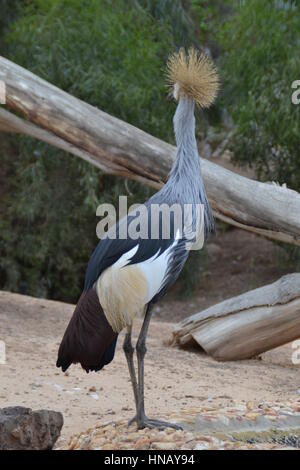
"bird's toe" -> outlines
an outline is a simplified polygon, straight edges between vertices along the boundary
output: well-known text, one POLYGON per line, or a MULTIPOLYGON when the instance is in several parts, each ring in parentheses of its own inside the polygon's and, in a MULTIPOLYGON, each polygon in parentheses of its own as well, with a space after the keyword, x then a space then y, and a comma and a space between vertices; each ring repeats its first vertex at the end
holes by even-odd
POLYGON ((146 416, 144 416, 138 419, 136 415, 133 418, 128 421, 128 426, 133 425, 131 424, 136 423, 138 429, 150 428, 151 429, 156 428, 162 430, 166 429, 167 428, 172 428, 176 430, 182 430, 183 428, 179 425, 175 423, 158 420, 149 418, 146 416))
POLYGON ((183 428, 179 425, 175 423, 169 422, 153 419, 148 419, 146 422, 146 426, 152 428, 157 428, 162 430, 168 428, 172 428, 176 430, 182 430, 183 428))
POLYGON ((134 423, 138 421, 137 420, 136 414, 134 417, 128 420, 128 426, 130 426, 134 423))

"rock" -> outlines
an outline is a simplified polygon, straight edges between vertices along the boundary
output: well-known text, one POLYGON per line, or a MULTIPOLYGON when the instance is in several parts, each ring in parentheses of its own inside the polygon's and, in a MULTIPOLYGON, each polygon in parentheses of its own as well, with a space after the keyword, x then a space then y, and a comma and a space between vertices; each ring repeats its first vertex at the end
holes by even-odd
POLYGON ((106 443, 106 439, 104 438, 95 438, 93 441, 93 448, 95 448, 95 447, 99 449, 106 443))
POLYGON ((168 434, 160 433, 162 434, 158 436, 157 435, 155 440, 159 442, 173 442, 180 440, 181 436, 178 436, 177 434, 176 438, 174 433, 170 434, 168 434))
POLYGON ((68 450, 73 450, 77 448, 78 448, 78 442, 79 442, 77 437, 75 436, 76 437, 72 438, 68 446, 68 450))
POLYGON ((136 450, 149 449, 151 444, 151 440, 148 437, 144 436, 139 439, 138 439, 134 445, 134 449, 136 450))
POLYGON ((79 446, 80 450, 89 450, 91 442, 91 438, 90 438, 87 436, 83 437, 79 442, 79 446))
POLYGON ((29 408, 17 406, 15 407, 9 407, 0 409, 0 450, 48 450, 52 449, 60 434, 61 429, 63 425, 63 415, 59 412, 48 410, 43 410, 33 411, 29 408))
POLYGON ((203 443, 198 443, 195 445, 193 450, 207 450, 209 446, 209 444, 205 442, 201 442, 203 443))
POLYGON ((94 399, 97 400, 99 399, 99 395, 96 393, 89 393, 88 395, 94 399))
POLYGON ((176 443, 172 442, 153 442, 152 447, 153 449, 162 450, 172 450, 176 449, 176 443))
POLYGON ((118 450, 119 448, 120 447, 109 443, 106 443, 106 444, 102 446, 102 450, 118 450))

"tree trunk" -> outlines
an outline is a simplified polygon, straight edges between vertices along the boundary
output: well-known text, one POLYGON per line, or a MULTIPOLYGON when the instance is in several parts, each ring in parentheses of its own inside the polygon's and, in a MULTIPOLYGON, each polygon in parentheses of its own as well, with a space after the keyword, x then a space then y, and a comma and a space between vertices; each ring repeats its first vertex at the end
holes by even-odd
POLYGON ((195 341, 210 355, 220 361, 246 359, 294 340, 300 337, 300 274, 292 274, 283 277, 275 283, 259 288, 220 303, 189 317, 174 327, 172 344, 186 345, 195 341))
MULTIPOLYGON (((174 158, 175 151, 174 147, 118 119, 113 117, 57 88, 21 67, 0 56, 0 79, 6 83, 6 110, 0 107, 0 130, 25 133, 63 149, 98 166, 102 171, 134 179, 156 188, 160 187, 166 179, 174 158), (8 110, 14 111, 26 118, 25 120, 12 114, 8 110)), ((300 196, 297 192, 272 184, 261 183, 238 175, 206 160, 201 159, 202 171, 208 196, 216 217, 231 224, 267 237, 300 246, 300 196)))

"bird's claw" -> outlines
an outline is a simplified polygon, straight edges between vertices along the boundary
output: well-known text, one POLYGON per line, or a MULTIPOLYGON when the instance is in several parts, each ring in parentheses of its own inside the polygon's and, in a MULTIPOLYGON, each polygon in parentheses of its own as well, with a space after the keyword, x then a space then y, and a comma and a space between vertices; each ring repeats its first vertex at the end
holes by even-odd
POLYGON ((128 426, 130 426, 135 422, 137 422, 137 418, 135 414, 135 416, 129 420, 128 421, 128 426))

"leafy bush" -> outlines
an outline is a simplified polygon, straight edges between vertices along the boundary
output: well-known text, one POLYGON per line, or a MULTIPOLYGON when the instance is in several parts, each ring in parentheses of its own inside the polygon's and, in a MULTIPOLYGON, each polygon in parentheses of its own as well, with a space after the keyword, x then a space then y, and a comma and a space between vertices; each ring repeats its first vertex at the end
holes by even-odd
MULTIPOLYGON (((26 0, 19 3, 18 19, 13 23, 5 37, 8 58, 75 96, 147 131, 170 142, 173 138, 172 127, 173 104, 166 102, 166 91, 163 71, 167 56, 183 35, 188 34, 187 17, 179 0, 171 2, 169 13, 163 8, 165 2, 106 0, 26 0)), ((0 147, 1 179, 6 180, 6 189, 3 193, 0 224, 0 287, 33 295, 75 302, 81 291, 86 264, 97 241, 95 231, 97 220, 94 212, 100 202, 116 202, 118 194, 126 194, 125 182, 121 178, 104 177, 92 166, 45 144, 25 137, 15 137, 0 147)), ((142 200, 150 195, 150 190, 130 181, 129 185, 132 193, 130 204, 136 199, 142 200)))
POLYGON ((17 17, 22 0, 0 0, 0 13, 1 11, 0 20, 0 50, 4 49, 3 48, 3 45, 1 40, 1 36, 5 30, 16 17, 17 17))
POLYGON ((171 107, 165 105, 165 85, 162 71, 168 53, 175 46, 167 24, 155 20, 141 8, 135 8, 135 2, 96 0, 83 1, 79 0, 35 0, 24 7, 20 20, 13 25, 10 33, 6 38, 9 45, 9 55, 14 61, 72 94, 129 122, 137 125, 151 133, 164 138, 172 137, 171 107), (171 117, 167 119, 166 113, 171 117))
POLYGON ((300 79, 300 57, 299 53, 300 35, 300 2, 277 0, 268 1, 252 0, 253 1, 231 2, 233 15, 226 19, 219 31, 218 38, 223 48, 221 70, 224 74, 223 99, 237 126, 236 133, 232 146, 236 163, 254 166, 259 177, 285 183, 296 190, 300 190, 300 148, 299 144, 300 128, 300 106, 293 105, 291 101, 292 90, 291 85, 294 80, 300 79))

